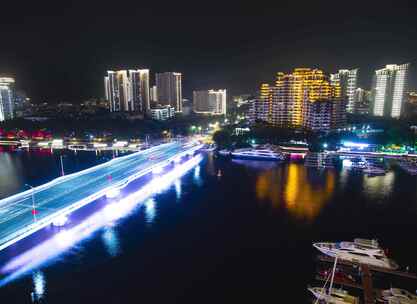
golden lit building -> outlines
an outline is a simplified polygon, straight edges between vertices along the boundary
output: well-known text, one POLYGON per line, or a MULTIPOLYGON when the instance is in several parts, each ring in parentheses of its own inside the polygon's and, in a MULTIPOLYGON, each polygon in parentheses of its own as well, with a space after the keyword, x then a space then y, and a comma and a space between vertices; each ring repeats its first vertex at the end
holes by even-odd
POLYGON ((271 118, 272 106, 272 101, 271 86, 265 83, 261 84, 260 91, 259 99, 252 102, 252 106, 249 112, 250 120, 253 124, 256 121, 264 121, 272 124, 271 118))
POLYGON ((306 68, 298 68, 288 75, 281 72, 277 73, 274 87, 266 84, 261 84, 259 103, 268 104, 268 116, 265 116, 265 109, 257 105, 259 109, 254 109, 256 119, 265 121, 274 125, 285 127, 303 127, 310 128, 309 120, 314 118, 316 122, 320 122, 321 116, 331 120, 322 125, 324 126, 328 125, 332 127, 343 124, 343 109, 345 104, 341 97, 341 90, 339 85, 330 83, 329 78, 322 70, 306 68), (333 105, 324 107, 309 107, 312 102, 329 102, 333 105), (322 113, 323 109, 326 113, 322 113))

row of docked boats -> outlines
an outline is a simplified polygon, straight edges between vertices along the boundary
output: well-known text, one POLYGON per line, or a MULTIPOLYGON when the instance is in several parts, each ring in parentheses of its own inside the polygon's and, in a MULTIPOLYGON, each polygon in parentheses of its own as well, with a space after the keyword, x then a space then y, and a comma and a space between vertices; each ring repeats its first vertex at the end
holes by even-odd
MULTIPOLYGON (((326 277, 324 286, 320 287, 309 287, 308 290, 316 299, 315 303, 348 304, 359 304, 359 298, 352 295, 346 290, 333 288, 334 279, 337 275, 343 278, 343 281, 355 281, 352 276, 339 273, 341 271, 336 268, 338 260, 344 260, 359 265, 368 265, 380 268, 385 268, 390 270, 394 270, 398 268, 397 264, 386 256, 385 252, 376 240, 362 239, 357 238, 353 241, 331 242, 325 242, 313 243, 313 247, 326 255, 334 258, 334 265, 332 270, 323 272, 326 277), (329 287, 326 286, 329 282, 329 287)), ((404 289, 394 288, 382 290, 380 297, 376 299, 381 303, 394 304, 417 304, 417 296, 404 289)))
POLYGON ((320 152, 308 152, 305 158, 304 164, 306 167, 323 168, 335 168, 336 157, 334 153, 320 152))
POLYGON ((417 175, 417 165, 414 163, 410 161, 406 160, 402 160, 398 162, 399 167, 411 175, 417 175))
MULTIPOLYGON (((332 288, 331 290, 321 287, 310 287, 308 289, 318 301, 331 304, 359 304, 359 298, 349 294, 347 290, 332 288)), ((417 304, 417 296, 413 294, 406 290, 397 288, 392 288, 381 291, 381 297, 377 299, 379 303, 394 304, 417 304)))
MULTIPOLYGON (((369 176, 377 176, 386 174, 386 170, 382 167, 380 163, 375 162, 371 160, 367 160, 363 157, 359 158, 353 159, 344 159, 343 163, 344 167, 346 167, 351 170, 357 170, 369 176)), ((306 167, 322 168, 326 169, 330 169, 335 168, 335 163, 336 165, 338 156, 334 153, 328 152, 310 152, 306 155, 304 163, 306 167)))
MULTIPOLYGON (((286 159, 286 155, 276 146, 267 144, 261 146, 236 149, 232 150, 228 149, 219 150, 218 155, 234 159, 272 161, 283 161, 286 159)), ((347 158, 343 160, 343 166, 350 170, 358 170, 369 177, 386 175, 387 170, 382 163, 372 159, 367 159, 363 157, 351 158, 347 158)), ((306 167, 310 167, 330 169, 335 168, 335 164, 337 163, 337 154, 326 152, 310 152, 306 154, 304 162, 306 167)), ((412 175, 417 175, 417 165, 408 161, 401 161, 397 164, 405 171, 412 175)), ((205 150, 208 151, 212 151, 216 150, 215 145, 208 145, 205 150)))
POLYGON ((382 163, 374 160, 375 159, 366 159, 366 158, 362 156, 363 157, 351 158, 347 158, 343 160, 343 166, 350 170, 356 170, 361 172, 369 176, 376 176, 385 175, 387 172, 382 163))

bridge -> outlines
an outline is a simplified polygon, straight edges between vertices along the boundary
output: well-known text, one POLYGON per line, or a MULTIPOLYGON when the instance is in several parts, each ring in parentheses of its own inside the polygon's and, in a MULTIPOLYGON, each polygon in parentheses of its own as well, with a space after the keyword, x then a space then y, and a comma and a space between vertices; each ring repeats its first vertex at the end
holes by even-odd
POLYGON ((119 190, 132 181, 146 174, 171 163, 180 161, 183 156, 194 154, 202 146, 196 143, 184 143, 174 142, 156 146, 139 152, 117 158, 110 161, 79 172, 57 178, 45 184, 0 200, 0 251, 52 223, 55 220, 68 214, 105 195, 119 190))

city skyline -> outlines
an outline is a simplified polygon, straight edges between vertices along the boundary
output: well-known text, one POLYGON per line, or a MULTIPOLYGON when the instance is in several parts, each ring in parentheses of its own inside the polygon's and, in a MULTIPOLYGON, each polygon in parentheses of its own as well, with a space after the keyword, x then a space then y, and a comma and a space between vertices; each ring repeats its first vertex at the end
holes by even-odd
MULTIPOLYGON (((20 7, 12 3, 6 3, 5 9, 8 13, 2 20, 1 31, 6 42, 0 50, 0 73, 19 79, 18 87, 27 91, 34 101, 75 101, 91 97, 100 97, 103 93, 102 82, 98 76, 109 70, 116 70, 142 66, 149 67, 153 72, 168 71, 179 71, 185 75, 183 95, 190 98, 193 90, 215 87, 226 87, 232 95, 254 91, 277 70, 287 71, 297 67, 319 68, 331 74, 341 69, 360 68, 359 87, 370 88, 374 70, 387 64, 409 62, 414 66, 416 62, 417 44, 414 39, 416 28, 411 4, 381 5, 376 8, 372 4, 361 3, 353 15, 350 10, 339 11, 336 19, 326 13, 332 4, 323 2, 299 6, 289 3, 280 3, 273 6, 259 7, 255 10, 243 5, 238 7, 222 3, 221 11, 200 10, 180 4, 157 7, 143 7, 139 4, 127 5, 125 10, 116 14, 107 6, 97 5, 92 1, 81 6, 74 4, 60 7, 52 2, 47 1, 42 3, 30 4, 20 7), (110 17, 115 23, 124 23, 123 31, 120 27, 104 28, 102 22, 110 17), (139 20, 148 28, 141 30, 134 26, 139 20), (275 19, 280 18, 280 25, 276 26, 275 19), (206 37, 216 37, 216 43, 206 37), (216 22, 206 22, 215 18, 216 22)), ((411 71, 411 89, 416 86, 415 71, 411 71)))

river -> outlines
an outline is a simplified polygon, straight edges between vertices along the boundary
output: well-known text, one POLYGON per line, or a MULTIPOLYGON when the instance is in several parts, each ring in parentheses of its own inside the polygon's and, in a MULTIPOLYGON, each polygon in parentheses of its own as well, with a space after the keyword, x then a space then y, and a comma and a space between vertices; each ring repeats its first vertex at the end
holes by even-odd
MULTIPOLYGON (((1 303, 31 303, 31 293, 43 303, 160 303, 165 302, 188 303, 238 302, 279 303, 284 299, 291 299, 289 303, 309 303, 310 299, 306 286, 313 283, 316 266, 315 257, 317 253, 311 245, 313 241, 336 240, 351 240, 356 237, 377 238, 383 246, 389 248, 389 255, 403 266, 408 265, 413 272, 417 270, 417 250, 415 233, 417 229, 417 179, 394 167, 385 176, 369 177, 345 169, 331 170, 318 170, 304 167, 301 163, 276 164, 267 162, 222 160, 208 154, 199 165, 169 187, 138 206, 126 216, 99 230, 52 258, 18 276, 0 288, 1 303)), ((25 184, 38 185, 62 174, 59 153, 46 150, 33 152, 17 151, 0 153, 0 196, 4 197, 25 189, 25 184)), ((65 173, 74 172, 110 159, 114 155, 88 152, 64 152, 63 163, 65 173)), ((382 282, 388 288, 394 279, 385 278, 382 282)), ((406 285, 412 291, 416 284, 406 285)))

